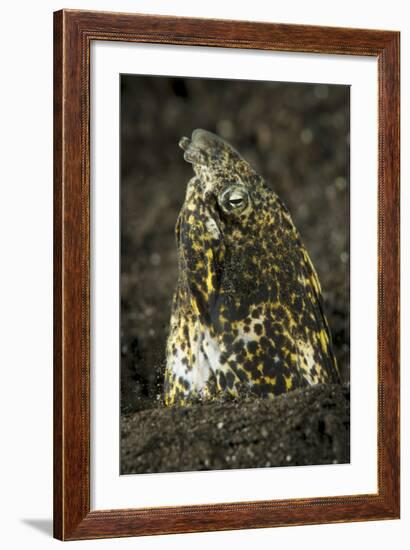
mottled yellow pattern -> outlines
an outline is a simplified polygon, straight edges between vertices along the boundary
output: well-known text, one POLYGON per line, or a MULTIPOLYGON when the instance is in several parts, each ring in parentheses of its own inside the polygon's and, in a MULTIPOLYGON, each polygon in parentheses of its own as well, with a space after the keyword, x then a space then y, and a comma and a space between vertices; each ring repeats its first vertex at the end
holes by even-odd
POLYGON ((230 145, 215 135, 203 130, 195 130, 191 139, 183 138, 180 143, 186 161, 192 163, 195 175, 188 184, 185 200, 176 225, 179 271, 178 282, 174 296, 167 350, 164 395, 166 405, 184 405, 197 398, 210 399, 226 395, 236 396, 250 394, 269 397, 307 385, 339 381, 339 374, 332 348, 330 332, 323 312, 320 283, 308 254, 286 208, 279 198, 230 145))

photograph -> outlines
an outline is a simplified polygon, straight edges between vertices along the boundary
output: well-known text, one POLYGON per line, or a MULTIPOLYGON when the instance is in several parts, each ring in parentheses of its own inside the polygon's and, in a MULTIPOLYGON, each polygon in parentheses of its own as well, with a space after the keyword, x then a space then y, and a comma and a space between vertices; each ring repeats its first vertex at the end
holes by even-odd
POLYGON ((257 81, 128 74, 120 74, 120 332, 119 353, 121 357, 120 396, 120 474, 138 474, 350 463, 350 86, 320 83, 257 81))

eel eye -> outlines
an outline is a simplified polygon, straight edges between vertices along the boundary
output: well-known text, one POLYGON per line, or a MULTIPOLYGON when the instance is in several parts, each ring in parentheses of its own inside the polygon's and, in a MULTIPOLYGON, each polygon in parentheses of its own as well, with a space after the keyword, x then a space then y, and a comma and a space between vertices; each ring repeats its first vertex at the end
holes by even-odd
POLYGON ((236 185, 224 190, 222 194, 218 197, 218 201, 220 206, 226 213, 234 212, 241 212, 247 206, 249 202, 249 198, 248 191, 242 186, 238 186, 236 185))
POLYGON ((233 207, 239 206, 244 200, 244 197, 240 196, 238 196, 232 195, 228 200, 229 204, 233 207))

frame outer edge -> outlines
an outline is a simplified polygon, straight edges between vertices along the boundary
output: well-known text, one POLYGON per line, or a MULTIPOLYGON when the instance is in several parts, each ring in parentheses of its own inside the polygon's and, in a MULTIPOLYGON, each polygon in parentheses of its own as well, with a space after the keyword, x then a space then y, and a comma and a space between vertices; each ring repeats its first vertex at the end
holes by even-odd
POLYGON ((54 87, 53 106, 54 115, 53 128, 54 139, 53 152, 53 185, 54 189, 53 250, 54 261, 53 288, 53 359, 54 363, 53 398, 53 431, 54 435, 53 458, 53 527, 54 537, 62 540, 64 536, 63 522, 64 504, 63 477, 63 446, 62 413, 62 337, 63 330, 62 323, 62 254, 63 238, 62 215, 62 178, 63 152, 62 148, 63 138, 63 96, 63 74, 63 46, 62 42, 63 28, 63 15, 61 11, 54 13, 53 23, 54 41, 53 82, 54 87))
POLYGON ((88 320, 84 313, 88 306, 88 240, 89 228, 85 219, 88 215, 88 190, 83 177, 83 164, 84 148, 81 117, 83 99, 81 70, 83 45, 80 34, 80 24, 70 11, 62 10, 54 14, 54 131, 55 135, 54 152, 54 308, 54 452, 54 536, 62 540, 72 539, 73 533, 89 513, 89 489, 88 480, 89 458, 89 412, 84 403, 89 403, 87 373, 89 367, 87 350, 88 334, 88 320))
POLYGON ((381 291, 382 310, 378 320, 382 325, 382 332, 380 340, 384 379, 384 399, 380 406, 383 410, 384 447, 382 451, 384 466, 383 472, 386 503, 394 518, 400 518, 400 33, 396 32, 380 56, 379 65, 383 73, 380 79, 380 94, 384 99, 380 115, 380 127, 382 131, 379 135, 384 156, 380 159, 379 167, 384 188, 381 192, 382 198, 379 208, 383 210, 380 239, 380 264, 383 274, 383 287, 381 291))

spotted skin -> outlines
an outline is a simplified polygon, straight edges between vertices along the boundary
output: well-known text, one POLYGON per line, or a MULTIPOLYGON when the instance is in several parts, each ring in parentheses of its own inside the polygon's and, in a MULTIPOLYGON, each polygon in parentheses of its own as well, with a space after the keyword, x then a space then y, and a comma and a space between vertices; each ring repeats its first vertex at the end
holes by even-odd
POLYGON ((249 394, 271 398, 278 394, 313 384, 339 382, 339 374, 332 348, 330 331, 323 311, 320 284, 314 267, 286 208, 279 198, 230 145, 214 134, 198 129, 193 132, 192 139, 182 138, 180 143, 186 161, 192 163, 195 175, 188 183, 185 200, 176 223, 179 276, 174 296, 166 354, 164 400, 166 405, 187 405, 194 399, 208 399, 249 394))

